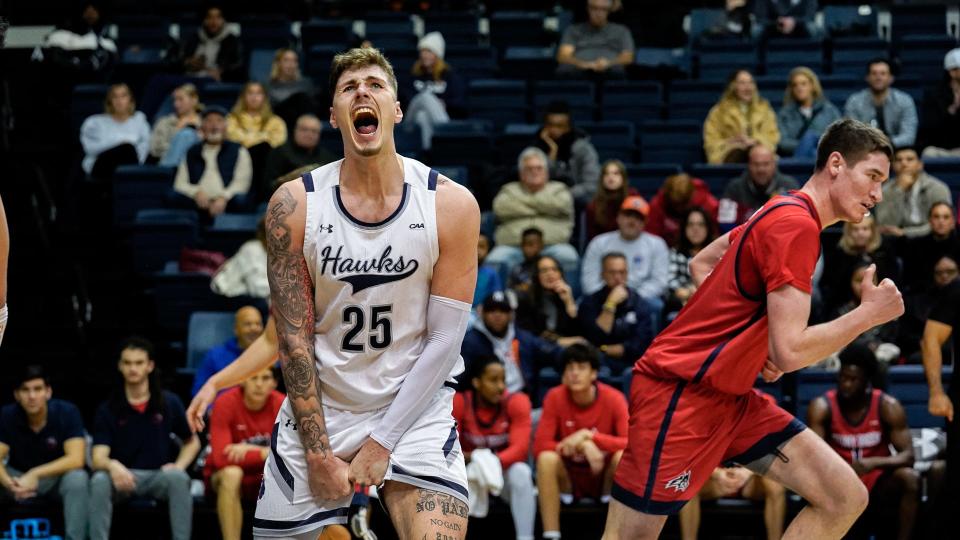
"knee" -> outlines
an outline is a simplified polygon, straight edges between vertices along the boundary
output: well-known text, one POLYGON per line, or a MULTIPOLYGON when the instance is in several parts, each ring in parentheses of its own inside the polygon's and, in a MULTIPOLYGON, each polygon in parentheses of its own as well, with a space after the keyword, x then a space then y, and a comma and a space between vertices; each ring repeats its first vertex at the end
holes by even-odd
POLYGON ((89 482, 91 493, 98 493, 104 491, 109 492, 112 486, 112 481, 109 474, 105 471, 96 471, 90 479, 89 482))
POLYGON ((785 489, 783 485, 770 479, 763 477, 762 481, 764 497, 768 499, 773 499, 777 500, 785 498, 785 489))
POLYGON ((621 459, 623 454, 623 450, 618 450, 612 455, 609 467, 611 470, 615 470, 619 463, 621 459))
POLYGON ((895 470, 894 477, 897 481, 903 494, 915 494, 919 492, 920 476, 918 472, 911 467, 902 467, 895 470))
POLYGON ((235 465, 230 465, 220 470, 217 474, 219 478, 218 493, 227 492, 238 492, 242 483, 243 477, 243 470, 239 467, 235 465))
POLYGON ((866 487, 860 480, 854 483, 852 481, 839 495, 836 507, 837 511, 845 515, 858 516, 867 508, 869 501, 869 493, 866 487))
POLYGON ((556 451, 543 451, 538 456, 536 462, 538 477, 544 474, 550 474, 555 473, 562 464, 562 458, 556 451))
POLYGON ((168 469, 162 470, 162 477, 168 486, 189 485, 190 480, 189 476, 185 471, 178 468, 170 468, 168 469))
POLYGON ((532 486, 532 471, 529 465, 523 462, 519 462, 510 466, 507 472, 507 477, 511 486, 524 486, 528 485, 532 486))
POLYGON ((78 469, 65 473, 61 481, 62 483, 62 489, 64 493, 71 494, 79 492, 86 492, 89 488, 89 477, 87 472, 82 469, 78 469))

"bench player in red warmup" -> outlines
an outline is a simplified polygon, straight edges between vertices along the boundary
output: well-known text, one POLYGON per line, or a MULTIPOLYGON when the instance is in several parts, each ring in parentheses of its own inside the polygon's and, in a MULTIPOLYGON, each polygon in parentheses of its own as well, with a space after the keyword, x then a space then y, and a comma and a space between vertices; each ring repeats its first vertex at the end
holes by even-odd
POLYGON ((841 349, 866 330, 903 314, 902 295, 888 278, 874 286, 875 267, 871 266, 864 277, 863 300, 858 308, 829 323, 808 326, 813 269, 820 254, 820 230, 839 221, 859 222, 882 198, 881 185, 888 177, 892 149, 888 138, 878 130, 850 119, 832 123, 820 141, 814 173, 801 190, 774 197, 745 223, 710 244, 691 261, 691 273, 699 288, 675 320, 661 333, 635 365, 631 391, 629 442, 615 475, 604 540, 658 537, 668 514, 674 514, 700 489, 720 463, 740 464, 797 492, 809 502, 787 529, 784 538, 840 538, 867 505, 867 491, 854 472, 821 438, 779 407, 750 391, 759 372, 768 380, 812 364, 841 349))

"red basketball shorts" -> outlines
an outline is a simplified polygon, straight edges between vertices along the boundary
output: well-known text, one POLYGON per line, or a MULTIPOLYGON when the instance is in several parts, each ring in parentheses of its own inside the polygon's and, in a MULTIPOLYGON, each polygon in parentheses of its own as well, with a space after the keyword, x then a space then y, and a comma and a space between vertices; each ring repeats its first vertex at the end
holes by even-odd
POLYGON ((663 380, 635 373, 631 387, 628 444, 617 469, 611 494, 614 499, 638 511, 649 514, 674 514, 699 491, 716 467, 722 464, 740 464, 757 470, 769 465, 769 458, 788 440, 805 429, 803 424, 777 405, 773 398, 755 390, 742 395, 724 393, 707 386, 680 380, 663 380))

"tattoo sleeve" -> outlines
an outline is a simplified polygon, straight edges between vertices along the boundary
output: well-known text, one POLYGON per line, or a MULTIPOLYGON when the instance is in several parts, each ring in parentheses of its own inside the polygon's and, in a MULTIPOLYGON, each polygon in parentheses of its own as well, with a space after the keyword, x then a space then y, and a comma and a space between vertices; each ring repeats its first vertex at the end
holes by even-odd
POLYGON ((329 440, 325 425, 313 346, 314 326, 313 286, 302 251, 293 245, 291 222, 297 203, 287 187, 283 185, 270 201, 266 216, 268 275, 273 310, 276 322, 282 371, 302 444, 307 454, 315 454, 322 459, 328 456, 329 440))

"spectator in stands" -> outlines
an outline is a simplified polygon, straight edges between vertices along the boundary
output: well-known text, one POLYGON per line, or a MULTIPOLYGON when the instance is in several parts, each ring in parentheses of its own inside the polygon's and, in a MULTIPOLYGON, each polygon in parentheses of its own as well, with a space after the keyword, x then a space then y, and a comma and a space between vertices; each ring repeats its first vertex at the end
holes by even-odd
POLYGON ((241 41, 228 26, 221 7, 217 5, 212 5, 206 8, 204 19, 196 34, 189 35, 167 56, 190 77, 209 78, 218 81, 240 82, 245 79, 244 60, 241 41))
POLYGON ((436 31, 428 33, 418 42, 419 56, 412 69, 411 87, 408 91, 412 97, 407 106, 406 115, 421 128, 422 145, 424 149, 430 149, 434 126, 449 123, 451 116, 462 116, 465 112, 465 86, 459 74, 444 60, 445 50, 445 41, 441 33, 436 31))
MULTIPOLYGON (((854 343, 866 346, 874 353, 875 357, 885 365, 900 357, 900 349, 895 344, 898 331, 898 323, 896 319, 881 325, 872 327, 857 338, 854 343)), ((853 269, 848 281, 850 293, 850 297, 848 301, 838 307, 835 313, 829 318, 832 320, 848 313, 860 305, 862 298, 862 289, 868 269, 872 263, 859 262, 853 269)), ((873 286, 879 281, 873 273, 873 286)))
POLYGON ((543 253, 554 257, 560 261, 565 273, 571 273, 575 271, 579 258, 577 251, 569 242, 574 224, 574 211, 573 198, 569 188, 561 182, 550 180, 548 174, 548 158, 539 148, 529 147, 522 151, 518 159, 519 182, 509 182, 502 187, 493 201, 493 209, 498 225, 495 232, 495 246, 488 256, 487 263, 499 267, 502 275, 509 275, 509 270, 523 260, 523 254, 519 247, 522 231, 532 226, 542 230, 545 247, 543 253))
POLYGON ((754 14, 763 39, 780 38, 802 38, 811 36, 818 5, 816 0, 754 0, 754 14))
POLYGON ((305 114, 297 118, 292 137, 280 146, 270 150, 266 161, 265 172, 262 183, 258 188, 261 200, 268 200, 273 191, 273 186, 277 179, 291 171, 307 165, 321 166, 336 160, 336 156, 319 144, 322 130, 321 120, 313 114, 305 114))
POLYGON ((677 312, 682 308, 697 289, 690 273, 689 264, 693 257, 716 238, 717 234, 716 223, 707 212, 699 208, 693 208, 687 212, 681 223, 682 234, 676 247, 670 249, 666 307, 666 314, 677 312))
POLYGON ((866 76, 867 88, 853 94, 847 99, 844 110, 844 116, 864 122, 880 129, 890 138, 894 148, 914 145, 918 127, 918 119, 915 103, 909 94, 891 87, 894 81, 890 62, 882 58, 875 58, 867 64, 866 76))
POLYGON ((267 157, 271 150, 281 146, 287 139, 287 128, 283 120, 273 113, 262 83, 251 81, 245 84, 234 106, 227 117, 226 135, 228 140, 238 143, 245 147, 250 154, 255 182, 262 179, 265 169, 267 157))
POLYGON ((521 250, 523 254, 523 261, 512 269, 509 277, 508 284, 510 288, 518 292, 525 293, 529 291, 536 273, 536 263, 542 253, 544 247, 542 231, 535 227, 531 227, 523 231, 521 241, 521 250))
POLYGON ((569 105, 562 101, 555 101, 548 104, 544 113, 543 125, 532 144, 545 152, 549 159, 549 177, 568 185, 579 207, 585 205, 595 193, 600 172, 600 166, 597 151, 590 141, 587 134, 574 126, 569 105))
POLYGON ((931 206, 928 216, 930 227, 930 233, 919 237, 902 239, 898 246, 898 251, 903 263, 903 281, 909 291, 921 290, 931 274, 936 261, 945 255, 950 256, 955 260, 960 260, 960 239, 956 231, 956 220, 953 209, 948 202, 937 202, 931 206))
POLYGON ((0 411, 0 472, 0 504, 7 505, 10 501, 23 502, 35 498, 46 498, 62 500, 66 540, 82 540, 87 538, 88 515, 87 511, 88 475, 84 468, 86 443, 83 422, 79 409, 68 401, 52 398, 52 389, 44 370, 39 365, 27 365, 17 374, 16 387, 13 393, 16 403, 5 405, 0 411))
POLYGON ((649 213, 645 227, 645 232, 659 236, 664 239, 669 246, 677 246, 681 233, 680 222, 688 211, 693 208, 700 208, 705 211, 715 220, 717 216, 719 202, 710 192, 709 187, 702 179, 692 177, 684 172, 668 176, 659 191, 650 202, 649 213))
POLYGON ((167 501, 171 533, 173 540, 189 540, 191 536, 193 502, 190 492, 190 479, 186 471, 196 457, 200 446, 198 438, 191 431, 186 421, 183 404, 176 395, 161 388, 158 373, 155 369, 152 344, 140 338, 129 338, 123 346, 118 364, 120 384, 109 399, 101 404, 97 410, 94 423, 92 461, 93 476, 90 482, 89 514, 91 540, 109 540, 114 501, 133 496, 146 496, 167 501), (171 461, 175 437, 181 445, 175 460, 171 461))
POLYGON ((745 467, 737 465, 728 467, 717 467, 712 473, 710 478, 697 494, 685 504, 678 514, 682 540, 697 540, 701 514, 700 501, 713 500, 721 498, 738 498, 764 502, 764 522, 768 540, 776 540, 782 538, 786 511, 786 490, 781 484, 753 472, 745 467))
POLYGON ((635 48, 633 38, 629 29, 621 24, 608 22, 608 17, 614 6, 614 0, 587 0, 588 21, 571 25, 564 31, 557 53, 557 75, 571 77, 610 77, 623 78, 625 74, 625 66, 632 64, 634 60, 635 48))
POLYGON ((477 249, 478 257, 478 271, 477 280, 472 307, 476 308, 484 298, 485 299, 491 292, 503 290, 503 286, 500 276, 494 267, 484 264, 484 262, 490 250, 490 240, 485 234, 481 233, 478 238, 478 245, 477 249))
POLYGON ((957 260, 946 254, 938 260, 934 267, 932 277, 921 290, 905 296, 905 313, 898 320, 899 331, 897 343, 901 350, 901 355, 910 363, 919 363, 920 359, 915 356, 919 351, 925 325, 931 310, 945 294, 948 285, 955 281, 960 273, 957 260))
POLYGON ((752 23, 747 0, 724 0, 724 16, 713 26, 704 30, 702 37, 713 38, 724 38, 728 37, 745 38, 751 37, 751 27, 752 23))
POLYGON ((882 234, 898 237, 916 237, 929 234, 930 226, 927 216, 932 205, 937 202, 951 203, 951 189, 942 181, 926 173, 923 169, 923 164, 916 149, 909 146, 896 148, 892 167, 894 175, 893 181, 886 182, 883 189, 883 200, 876 205, 875 211, 876 219, 882 234))
POLYGON ((944 508, 942 519, 946 524, 942 526, 942 530, 953 534, 959 521, 956 510, 960 492, 960 420, 954 417, 954 412, 960 410, 960 383, 954 378, 948 391, 944 391, 942 370, 944 366, 943 350, 945 345, 956 353, 960 348, 960 280, 954 279, 945 289, 940 299, 931 310, 923 332, 921 346, 924 369, 929 386, 928 410, 931 415, 946 418, 947 446, 946 450, 947 474, 946 487, 947 503, 944 508))
POLYGON ((760 143, 773 151, 779 142, 780 135, 775 114, 769 102, 759 94, 752 74, 744 69, 736 71, 730 78, 725 91, 716 105, 711 108, 703 127, 704 149, 709 164, 746 162, 749 148, 760 143))
POLYGON ((110 86, 104 101, 104 113, 92 115, 84 120, 80 132, 80 140, 84 153, 82 169, 93 178, 104 181, 110 180, 118 165, 143 163, 148 155, 150 132, 150 127, 145 115, 136 109, 136 103, 128 86, 122 82, 110 86))
POLYGON ((217 510, 223 540, 240 540, 243 521, 242 501, 256 501, 265 462, 270 450, 271 435, 275 418, 286 396, 276 390, 277 381, 271 368, 265 368, 251 376, 239 386, 225 391, 215 400, 210 417, 210 451, 205 465, 204 476, 208 484, 216 492, 217 510))
POLYGON ((190 147, 197 143, 200 139, 198 132, 201 122, 200 114, 203 108, 199 101, 199 96, 196 86, 191 83, 186 83, 175 89, 173 93, 173 102, 174 112, 157 120, 150 138, 150 155, 159 161, 160 166, 175 167, 182 161, 190 147))
POLYGON ((265 228, 265 220, 262 215, 257 224, 256 237, 242 244, 239 250, 220 267, 211 279, 211 289, 217 294, 228 297, 247 296, 266 299, 269 295, 269 287, 267 273, 266 237, 265 228))
POLYGON ((502 498, 510 503, 516 540, 533 540, 536 510, 536 494, 531 469, 527 462, 532 431, 531 418, 531 403, 529 397, 521 392, 510 392, 506 389, 504 364, 496 356, 486 355, 478 358, 472 365, 470 382, 471 388, 456 394, 454 398, 453 413, 468 470, 472 467, 490 466, 490 462, 482 462, 479 457, 483 452, 500 467, 503 480, 502 498), (478 456, 474 466, 472 456, 478 456))
POLYGON ((517 319, 518 326, 563 347, 584 341, 581 335, 581 329, 577 323, 578 308, 572 288, 566 281, 559 262, 549 255, 541 255, 536 261, 536 271, 529 292, 518 294, 517 319))
POLYGON ((944 59, 945 74, 942 81, 936 86, 925 91, 921 107, 920 131, 918 135, 918 148, 922 149, 924 158, 941 157, 960 157, 960 48, 955 48, 948 52, 944 59))
POLYGON ((474 365, 482 362, 482 358, 495 355, 504 365, 506 390, 512 393, 525 392, 529 395, 535 395, 538 386, 537 375, 540 368, 552 365, 559 355, 559 347, 517 326, 514 322, 514 308, 511 304, 511 294, 501 291, 497 291, 487 296, 479 309, 480 318, 474 321, 471 328, 466 332, 461 348, 461 354, 464 360, 466 376, 474 372, 474 365))
POLYGON ((842 118, 839 109, 829 100, 825 98, 820 82, 816 74, 808 67, 801 66, 791 70, 788 79, 788 84, 784 94, 784 100, 777 116, 777 122, 780 133, 778 152, 781 156, 811 159, 815 159, 817 144, 821 135, 831 123, 842 118))
POLYGON ((759 208, 771 198, 799 188, 798 182, 792 177, 784 174, 778 169, 776 156, 771 149, 762 145, 755 145, 749 149, 747 167, 743 173, 729 182, 725 188, 720 205, 718 220, 723 225, 743 223, 759 208))
MULTIPOLYGON (((61 4, 62 6, 81 7, 76 10, 72 9, 66 20, 44 38, 41 58, 44 62, 57 68, 57 80, 64 82, 70 87, 79 82, 101 83, 107 80, 116 65, 119 56, 116 42, 106 35, 99 8, 91 2, 61 4)), ((40 8, 48 21, 51 10, 40 4, 40 8)), ((0 35, 0 47, 2 47, 2 35, 0 35)))
POLYGON ((618 230, 598 235, 588 245, 584 254, 581 279, 583 294, 592 294, 603 287, 603 281, 601 277, 601 261, 603 256, 611 252, 621 252, 627 256, 629 270, 628 285, 639 293, 649 303, 654 310, 659 312, 663 305, 662 297, 666 291, 668 278, 669 249, 661 237, 644 232, 645 221, 650 208, 641 196, 629 196, 623 202, 617 216, 618 230))
POLYGON ((262 315, 258 309, 252 306, 244 306, 236 311, 234 322, 234 336, 222 344, 208 350, 195 374, 191 394, 195 395, 207 380, 216 373, 224 368, 236 359, 264 330, 262 315))
POLYGON ((824 300, 824 313, 831 313, 851 298, 851 293, 849 279, 857 265, 873 263, 877 265, 877 275, 879 279, 889 278, 900 284, 897 264, 892 245, 880 234, 878 225, 872 216, 865 216, 860 223, 844 223, 842 236, 836 244, 823 246, 824 267, 820 287, 824 300))
POLYGON ((914 457, 912 441, 905 411, 898 400, 876 388, 871 388, 871 382, 877 369, 877 362, 872 351, 864 346, 850 345, 840 353, 841 366, 838 376, 837 388, 813 400, 808 407, 807 425, 850 463, 870 492, 870 505, 853 529, 858 530, 862 526, 876 525, 880 509, 895 505, 898 509, 898 539, 910 539, 919 500, 920 479, 918 473, 913 467, 914 457), (891 445, 896 451, 891 455, 891 445))
POLYGON ((617 229, 616 216, 623 201, 627 196, 640 195, 635 189, 629 186, 626 168, 621 160, 611 159, 602 164, 599 186, 590 202, 586 205, 585 216, 587 239, 589 240, 602 233, 613 231, 617 229))
POLYGON ((269 78, 264 87, 272 109, 276 115, 282 118, 286 126, 291 126, 303 115, 311 114, 317 108, 314 99, 315 92, 312 80, 308 77, 303 77, 300 70, 299 56, 295 49, 281 48, 275 54, 271 67, 269 78))
POLYGON ((178 168, 173 191, 189 199, 176 201, 185 206, 194 207, 211 217, 221 214, 230 206, 235 209, 242 208, 246 201, 246 195, 251 187, 252 169, 250 155, 244 147, 237 143, 224 139, 226 110, 218 106, 209 106, 202 112, 201 141, 190 148, 178 168))
POLYGON ((576 499, 588 498, 604 501, 609 497, 614 472, 627 442, 628 410, 626 399, 620 391, 597 380, 599 361, 597 350, 588 345, 575 345, 566 349, 562 356, 562 384, 548 391, 545 397, 540 421, 536 431, 534 445, 543 539, 560 539, 560 522, 561 500, 569 504, 576 499))
POLYGON ((598 291, 583 298, 578 310, 578 319, 586 338, 599 349, 614 374, 618 374, 631 367, 646 349, 655 335, 654 320, 660 317, 639 294, 627 284, 628 266, 624 253, 612 252, 604 255, 601 262, 604 287, 598 291))

